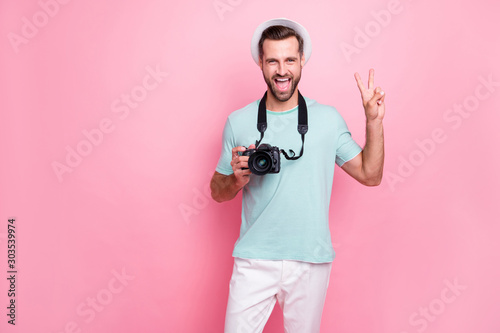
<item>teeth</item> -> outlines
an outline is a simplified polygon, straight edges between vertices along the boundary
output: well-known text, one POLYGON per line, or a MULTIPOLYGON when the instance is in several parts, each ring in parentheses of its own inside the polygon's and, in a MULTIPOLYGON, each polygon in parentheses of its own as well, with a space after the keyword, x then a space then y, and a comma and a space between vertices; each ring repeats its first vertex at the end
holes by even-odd
POLYGON ((288 79, 277 79, 277 81, 284 82, 290 80, 288 79))

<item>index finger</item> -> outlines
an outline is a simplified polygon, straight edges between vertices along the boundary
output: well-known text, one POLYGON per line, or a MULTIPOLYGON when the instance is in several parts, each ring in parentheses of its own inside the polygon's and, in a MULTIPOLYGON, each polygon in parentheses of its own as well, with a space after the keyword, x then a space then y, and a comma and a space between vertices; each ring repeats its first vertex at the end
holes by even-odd
POLYGON ((366 89, 365 88, 363 84, 360 76, 359 73, 356 72, 354 75, 357 83, 358 89, 359 87, 360 92, 362 92, 366 89))
POLYGON ((233 159, 238 157, 239 156, 238 152, 243 151, 247 150, 246 149, 246 148, 242 146, 237 146, 239 147, 234 147, 232 150, 232 157, 233 159))

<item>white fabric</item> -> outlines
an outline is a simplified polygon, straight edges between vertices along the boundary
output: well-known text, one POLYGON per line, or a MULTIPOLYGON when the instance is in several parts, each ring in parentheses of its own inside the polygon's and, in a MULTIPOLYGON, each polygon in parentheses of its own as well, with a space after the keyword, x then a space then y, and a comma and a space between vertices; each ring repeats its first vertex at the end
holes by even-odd
POLYGON ((235 257, 232 276, 230 282, 230 289, 225 321, 225 333, 253 333, 262 332, 276 302, 278 302, 283 311, 285 333, 315 333, 320 332, 321 317, 329 281, 332 263, 312 263, 299 261, 246 259, 235 257))

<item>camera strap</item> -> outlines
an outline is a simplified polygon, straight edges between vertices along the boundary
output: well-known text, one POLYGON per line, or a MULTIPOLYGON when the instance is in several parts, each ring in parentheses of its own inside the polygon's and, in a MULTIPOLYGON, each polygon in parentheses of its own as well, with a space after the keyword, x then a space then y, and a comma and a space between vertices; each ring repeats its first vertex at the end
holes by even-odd
MULTIPOLYGON (((293 150, 289 149, 291 156, 289 156, 282 148, 280 151, 286 159, 291 160, 295 160, 299 158, 303 155, 304 147, 305 135, 308 130, 307 105, 303 97, 298 90, 298 122, 297 131, 301 134, 302 144, 301 150, 299 155, 297 157, 293 150)), ((266 108, 267 90, 264 95, 259 104, 258 115, 257 128, 261 135, 260 140, 256 141, 256 148, 259 146, 264 136, 264 132, 266 131, 267 127, 267 115, 266 108)))

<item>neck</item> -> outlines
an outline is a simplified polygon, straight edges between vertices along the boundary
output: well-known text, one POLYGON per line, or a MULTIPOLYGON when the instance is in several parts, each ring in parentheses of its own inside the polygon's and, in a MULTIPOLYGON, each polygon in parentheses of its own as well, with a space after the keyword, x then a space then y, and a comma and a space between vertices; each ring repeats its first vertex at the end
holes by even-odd
POLYGON ((276 99, 268 87, 268 91, 266 101, 266 108, 271 111, 280 112, 289 110, 297 106, 298 104, 298 88, 295 89, 295 91, 289 100, 283 102, 276 99))

